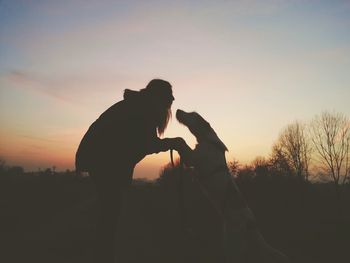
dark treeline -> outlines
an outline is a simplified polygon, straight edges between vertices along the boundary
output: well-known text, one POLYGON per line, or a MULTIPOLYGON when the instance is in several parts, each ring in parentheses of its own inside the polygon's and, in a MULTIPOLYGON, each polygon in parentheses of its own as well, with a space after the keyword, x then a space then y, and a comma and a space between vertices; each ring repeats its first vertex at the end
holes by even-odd
MULTIPOLYGON (((72 171, 57 172, 54 168, 35 172, 24 172, 22 168, 6 166, 2 161, 0 172, 1 228, 1 262, 80 262, 91 262, 91 255, 94 231, 95 213, 95 189, 88 176, 84 177, 78 176, 72 171)), ((231 172, 248 203, 256 216, 259 227, 266 238, 272 245, 285 253, 295 262, 348 262, 348 252, 350 241, 350 185, 346 183, 340 186, 341 194, 339 200, 332 182, 327 182, 304 180, 302 184, 294 172, 287 173, 282 169, 276 169, 269 160, 259 158, 250 165, 241 165, 236 161, 231 162, 231 172)), ((179 172, 175 173, 171 167, 167 165, 156 181, 135 180, 132 187, 125 192, 124 202, 119 235, 123 241, 116 249, 122 262, 193 262, 196 241, 185 241, 181 235, 178 211, 178 193, 179 172)), ((191 180, 187 178, 185 183, 191 184, 191 180)))

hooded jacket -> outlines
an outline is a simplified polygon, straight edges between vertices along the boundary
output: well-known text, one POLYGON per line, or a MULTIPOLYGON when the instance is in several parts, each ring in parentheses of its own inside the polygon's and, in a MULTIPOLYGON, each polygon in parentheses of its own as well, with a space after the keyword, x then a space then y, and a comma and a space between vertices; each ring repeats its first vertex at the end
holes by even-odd
POLYGON ((95 170, 107 168, 108 169, 128 168, 133 169, 135 165, 147 155, 153 153, 168 150, 169 146, 167 141, 160 139, 157 135, 157 123, 153 111, 152 102, 144 98, 139 91, 125 90, 123 100, 113 105, 100 115, 98 119, 92 123, 88 130, 82 139, 76 153, 76 157, 75 164, 77 172, 90 172, 95 170))

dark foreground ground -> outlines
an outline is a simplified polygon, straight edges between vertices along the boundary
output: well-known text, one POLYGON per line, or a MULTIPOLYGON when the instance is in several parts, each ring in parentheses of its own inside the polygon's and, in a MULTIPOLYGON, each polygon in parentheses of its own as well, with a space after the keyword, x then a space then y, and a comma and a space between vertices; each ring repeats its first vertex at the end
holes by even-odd
MULTIPOLYGON (((42 262, 91 263, 96 203, 94 187, 88 177, 84 178, 76 177, 70 174, 44 176, 26 175, 16 176, 0 175, 0 262, 42 262)), ((293 262, 317 263, 328 262, 350 262, 350 217, 349 186, 343 187, 342 200, 338 207, 331 184, 315 184, 306 186, 302 199, 296 187, 286 180, 278 182, 269 180, 253 182, 240 182, 240 187, 256 216, 260 229, 268 242, 289 256, 293 262)), ((202 262, 206 251, 199 246, 196 240, 184 236, 181 227, 177 199, 176 179, 163 179, 157 183, 153 182, 135 181, 133 185, 125 194, 122 216, 119 229, 118 243, 116 250, 120 262, 202 262)))

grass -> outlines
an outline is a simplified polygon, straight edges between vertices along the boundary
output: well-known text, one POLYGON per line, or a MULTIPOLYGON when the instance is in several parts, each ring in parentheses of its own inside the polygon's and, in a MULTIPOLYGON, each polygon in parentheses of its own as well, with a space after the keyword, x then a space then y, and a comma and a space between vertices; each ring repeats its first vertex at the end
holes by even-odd
MULTIPOLYGON (((0 181, 0 243, 0 262, 46 262, 85 263, 92 262, 92 254, 95 219, 96 197, 94 186, 89 177, 77 177, 72 173, 60 173, 62 174, 40 176, 32 174, 12 175, 0 174, 0 181)), ((259 227, 268 242, 288 255, 293 262, 308 263, 336 262, 340 263, 349 261, 348 251, 350 242, 350 190, 348 185, 343 187, 342 202, 338 205, 342 208, 339 214, 331 184, 309 184, 301 203, 296 186, 287 181, 260 181, 238 182, 240 188, 257 218, 259 227)), ((209 262, 206 247, 209 243, 203 245, 191 236, 183 233, 178 203, 177 180, 176 176, 168 176, 152 182, 138 180, 125 192, 121 218, 119 224, 116 252, 120 262, 209 262)), ((210 219, 205 215, 198 215, 197 222, 202 223, 210 219)), ((196 207, 187 207, 190 211, 195 211, 196 207)))

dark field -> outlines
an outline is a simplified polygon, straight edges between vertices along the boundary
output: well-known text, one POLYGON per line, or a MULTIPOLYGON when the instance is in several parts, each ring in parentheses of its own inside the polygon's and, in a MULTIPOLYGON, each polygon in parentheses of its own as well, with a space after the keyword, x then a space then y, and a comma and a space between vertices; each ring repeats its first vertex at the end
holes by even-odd
MULTIPOLYGON (((92 262, 92 254, 96 203, 94 187, 88 177, 76 177, 73 172, 40 175, 28 174, 1 174, 0 179, 0 211, 1 215, 0 262, 48 262, 52 263, 59 262, 92 262)), ((303 186, 303 195, 294 180, 282 178, 263 178, 259 180, 239 180, 239 186, 256 216, 259 227, 268 242, 289 256, 293 262, 345 262, 349 262, 350 238, 350 185, 342 186, 341 200, 337 201, 332 184, 307 184, 303 186)), ((118 243, 116 251, 120 262, 216 262, 207 258, 208 249, 199 244, 198 240, 185 234, 182 230, 178 203, 177 176, 169 174, 156 182, 135 181, 132 187, 125 192, 124 203, 119 228, 118 243)), ((195 211, 194 204, 189 202, 187 209, 195 211)), ((205 216, 198 215, 197 220, 206 220, 205 216)), ((192 186, 186 188, 187 194, 193 190, 192 186)))

